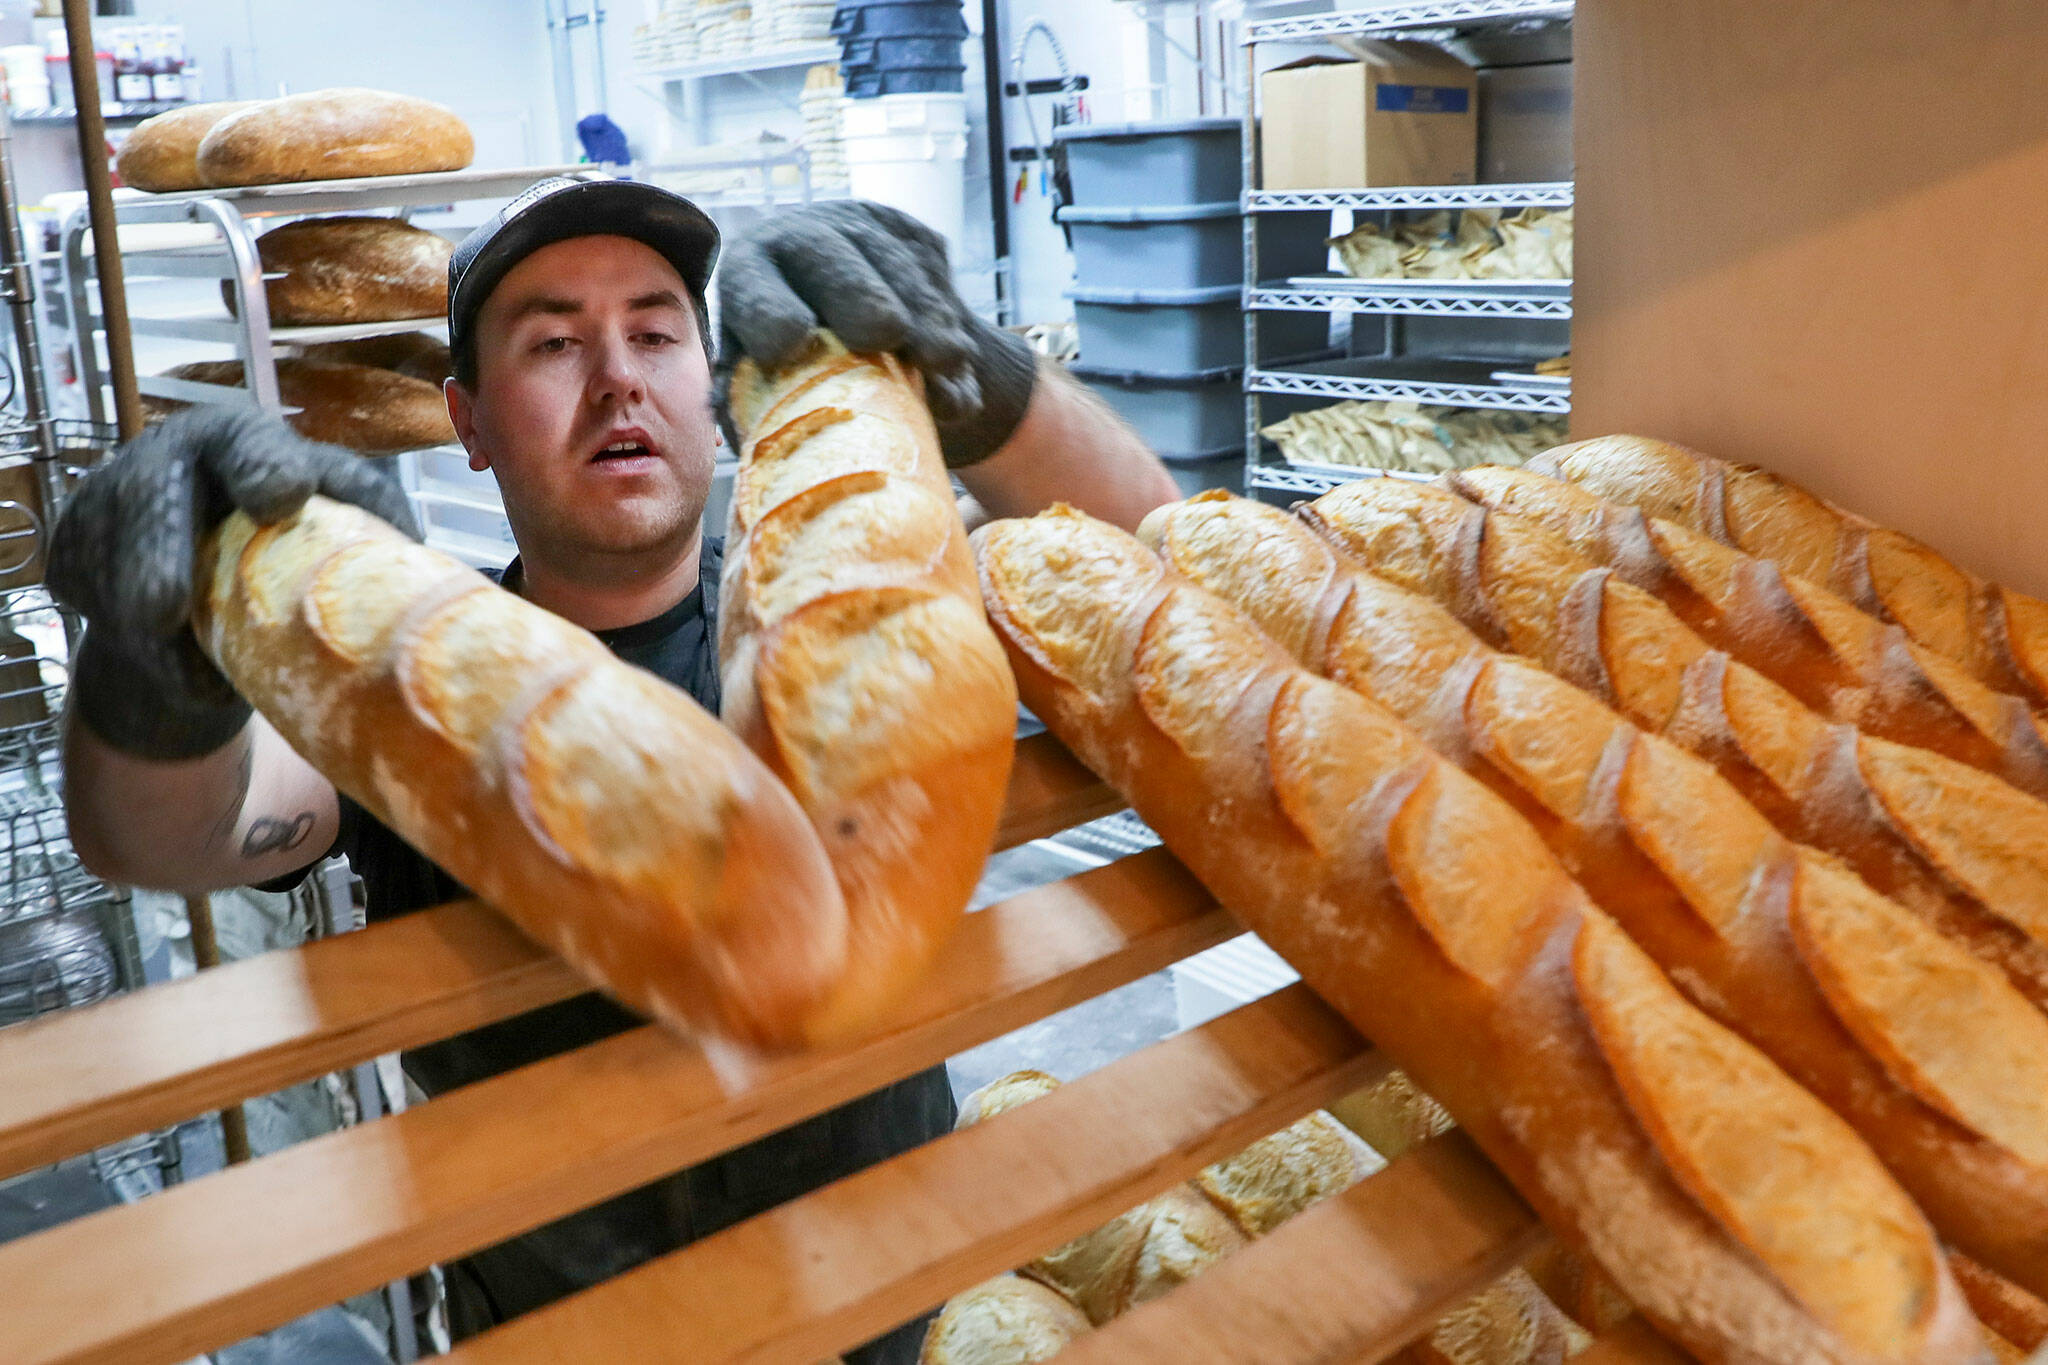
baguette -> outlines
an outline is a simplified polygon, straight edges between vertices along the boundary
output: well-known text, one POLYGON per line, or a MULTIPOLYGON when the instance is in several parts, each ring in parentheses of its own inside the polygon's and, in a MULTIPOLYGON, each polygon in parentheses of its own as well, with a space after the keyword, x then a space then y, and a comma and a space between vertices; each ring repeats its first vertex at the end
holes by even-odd
POLYGON ((1855 1127, 1949 1241, 2030 1289, 2048 1292, 2048 1021, 1998 971, 1871 889, 1830 856, 1785 839, 1707 762, 1633 726, 1594 698, 1536 666, 1491 650, 1439 605, 1357 568, 1295 518, 1267 505, 1214 493, 1154 511, 1139 530, 1172 569, 1237 606, 1308 668, 1376 699, 1525 813, 1569 871, 1704 1011, 1746 1038, 1855 1127))
POLYGON ((215 124, 234 114, 253 107, 258 101, 232 101, 192 105, 150 117, 137 124, 117 150, 114 167, 125 186, 149 192, 172 192, 202 189, 208 186, 197 166, 197 151, 202 140, 215 124))
POLYGON ((1440 487, 1388 479, 1363 479, 1330 492, 1302 511, 1310 525, 1377 574, 1443 603, 1490 645, 1522 654, 1606 701, 1637 726, 1703 756, 1786 836, 1842 857, 1866 882, 2000 967, 2035 1005, 2048 1007, 2048 806, 1989 774, 1928 751, 1862 735, 1851 726, 1830 723, 1763 676, 1707 646, 1655 598, 1583 558, 1546 531, 1510 514, 1490 512, 1440 487))
POLYGON ((1655 594, 1707 642, 1765 674, 1821 713, 1855 725, 1864 733, 1932 750, 1997 774, 2035 796, 2048 797, 2048 738, 2023 699, 1993 691, 1952 659, 1917 645, 1897 626, 1885 624, 1819 584, 1709 539, 1685 527, 1600 498, 1567 482, 1517 469, 1486 467, 1452 473, 1443 484, 1469 500, 1541 525, 1621 578, 1655 594))
POLYGON ((447 106, 415 97, 362 88, 335 88, 259 102, 222 118, 201 138, 195 156, 198 173, 208 187, 230 187, 451 171, 468 167, 474 155, 474 139, 466 124, 447 106))
POLYGON ((850 919, 849 963, 842 989, 820 1010, 820 1034, 834 1035, 873 1016, 921 970, 962 916, 992 845, 1006 790, 1017 718, 1015 686, 981 608, 968 545, 929 414, 911 375, 892 357, 852 355, 822 334, 806 357, 772 378, 744 360, 734 373, 729 408, 745 439, 733 491, 718 639, 725 717, 789 787, 812 820, 837 872, 850 919))
POLYGON ((1750 1046, 1691 1007, 1619 928, 1587 900, 1524 820, 1490 791, 1442 760, 1377 704, 1300 669, 1229 606, 1168 573, 1136 539, 1064 507, 1030 520, 995 522, 975 534, 983 592, 1028 704, 1081 759, 1121 791, 1196 875, 1451 1114, 1562 1237, 1587 1249, 1661 1329, 1708 1362, 1980 1361, 1985 1349, 1923 1216, 1849 1127, 1750 1046))
POLYGON ((265 528, 236 513, 203 548, 194 628, 208 656, 301 755, 409 843, 627 1006, 671 1024, 765 1045, 793 1042, 818 1001, 836 984, 846 957, 846 913, 824 854, 794 799, 740 742, 680 691, 615 658, 596 638, 353 507, 313 497, 298 514, 265 528))
POLYGON ((1981 579, 1920 542, 1830 504, 1790 481, 1755 467, 1728 463, 1680 446, 1633 436, 1612 436, 1556 448, 1530 465, 1616 502, 1633 505, 1760 558, 1776 561, 1788 573, 1827 586, 1860 608, 1899 626, 1917 643, 1957 661, 1986 685, 2022 697, 2033 707, 2048 707, 2048 602, 1981 579))
MULTIPOLYGON (((446 238, 393 217, 345 216, 299 220, 266 232, 256 242, 271 325, 276 326, 329 325, 440 318, 446 313, 448 267, 453 248, 446 238)), ((223 281, 222 295, 233 312, 233 287, 223 281)))
MULTIPOLYGON (((284 405, 293 409, 284 419, 307 439, 339 445, 366 455, 385 455, 452 443, 457 437, 440 387, 390 370, 286 356, 275 361, 279 396, 284 405)), ((164 372, 164 377, 235 387, 245 384, 245 372, 240 360, 188 362, 164 372)), ((153 419, 188 406, 180 400, 148 397, 144 401, 145 414, 153 419)))

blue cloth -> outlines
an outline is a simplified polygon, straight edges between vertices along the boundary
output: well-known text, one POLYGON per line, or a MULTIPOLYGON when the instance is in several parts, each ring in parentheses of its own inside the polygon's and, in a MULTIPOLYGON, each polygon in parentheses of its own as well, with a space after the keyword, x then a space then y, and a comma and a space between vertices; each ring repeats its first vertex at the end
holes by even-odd
POLYGON ((576 132, 589 162, 617 165, 627 165, 631 159, 624 131, 603 112, 584 116, 577 122, 576 132))

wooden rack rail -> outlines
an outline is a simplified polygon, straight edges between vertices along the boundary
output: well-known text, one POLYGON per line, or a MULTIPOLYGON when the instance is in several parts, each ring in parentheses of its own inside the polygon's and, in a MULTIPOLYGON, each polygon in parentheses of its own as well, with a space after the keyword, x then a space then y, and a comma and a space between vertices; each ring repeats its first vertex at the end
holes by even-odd
MULTIPOLYGON (((1239 932, 1224 910, 1162 849, 1026 892, 972 916, 889 1026, 857 1045, 741 1063, 649 1026, 0 1247, 0 1282, 20 1288, 0 1317, 0 1359, 18 1365, 181 1361, 432 1264, 484 1247, 761 1136, 1163 967, 1239 932)), ((473 1365, 563 1361, 812 1361, 838 1353, 1183 1181, 1204 1165, 1379 1076, 1385 1063, 1304 987, 1296 985, 1127 1057, 1030 1104, 826 1187, 463 1345, 449 1359, 473 1365)), ((393 1051, 437 1040, 578 993, 579 979, 478 903, 461 902, 0 1032, 0 1177, 393 1051)), ((1171 1294, 1088 1336, 1062 1359, 1090 1362, 1365 1362, 1380 1359, 1543 1242, 1541 1225, 1460 1134, 1433 1141, 1171 1294)), ((1120 809, 1117 797, 1044 736, 1021 745, 998 847, 1011 847, 1120 809)), ((1587 1365, 1678 1359, 1636 1323, 1599 1341, 1587 1365)))

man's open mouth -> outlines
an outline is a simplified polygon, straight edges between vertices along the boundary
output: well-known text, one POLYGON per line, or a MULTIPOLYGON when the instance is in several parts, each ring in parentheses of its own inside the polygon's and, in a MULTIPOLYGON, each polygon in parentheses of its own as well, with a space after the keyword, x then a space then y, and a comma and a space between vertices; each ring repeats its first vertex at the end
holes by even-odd
POLYGON ((654 451, 642 440, 626 439, 609 443, 595 452, 591 458, 593 463, 641 458, 651 456, 654 451))

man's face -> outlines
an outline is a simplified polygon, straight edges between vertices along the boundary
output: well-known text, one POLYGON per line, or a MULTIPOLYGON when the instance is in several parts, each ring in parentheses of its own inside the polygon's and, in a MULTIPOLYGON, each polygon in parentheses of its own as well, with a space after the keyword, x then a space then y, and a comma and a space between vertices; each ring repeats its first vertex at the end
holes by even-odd
POLYGON ((508 273, 483 304, 475 324, 477 369, 474 393, 449 383, 450 412, 474 468, 494 470, 515 535, 528 558, 548 557, 564 567, 688 546, 709 495, 716 437, 710 405, 710 373, 688 293, 675 268, 653 249, 627 237, 590 235, 536 249, 508 273))

